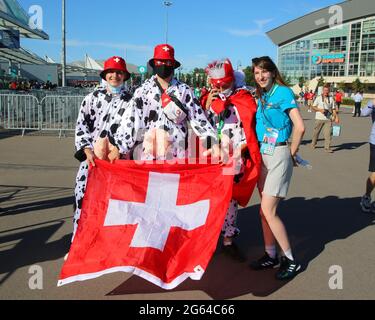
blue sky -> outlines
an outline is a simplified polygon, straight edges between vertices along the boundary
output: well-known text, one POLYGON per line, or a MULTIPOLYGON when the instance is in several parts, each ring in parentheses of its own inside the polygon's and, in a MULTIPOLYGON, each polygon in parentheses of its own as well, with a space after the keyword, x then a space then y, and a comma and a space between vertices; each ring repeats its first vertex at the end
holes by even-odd
MULTIPOLYGON (((340 2, 336 0, 316 0, 312 1, 302 0, 264 0, 260 1, 244 0, 172 0, 173 4, 169 9, 169 43, 176 48, 176 57, 183 65, 185 72, 194 67, 203 67, 212 60, 227 57, 231 59, 233 64, 249 65, 251 58, 256 56, 269 55, 276 58, 276 47, 267 36, 265 32, 310 12, 340 2)), ((86 53, 96 59, 105 59, 113 55, 126 56, 127 62, 142 66, 151 58, 155 44, 165 43, 166 11, 162 0, 67 0, 67 58, 68 62, 84 59, 86 53)), ((27 11, 31 5, 40 5, 43 10, 43 29, 50 37, 50 41, 21 39, 21 45, 43 57, 47 55, 57 61, 61 61, 61 0, 19 0, 20 5, 27 11)))

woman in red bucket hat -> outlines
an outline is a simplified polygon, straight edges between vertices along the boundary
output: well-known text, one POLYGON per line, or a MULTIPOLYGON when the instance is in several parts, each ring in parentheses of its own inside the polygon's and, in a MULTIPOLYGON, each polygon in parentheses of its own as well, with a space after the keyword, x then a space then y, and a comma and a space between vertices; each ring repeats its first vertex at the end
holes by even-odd
POLYGON ((188 158, 188 146, 187 142, 189 123, 193 131, 202 139, 213 144, 214 152, 218 155, 218 149, 216 132, 210 124, 192 90, 188 85, 174 78, 174 70, 182 65, 175 58, 175 50, 171 45, 165 44, 155 46, 154 55, 149 62, 155 74, 136 90, 132 99, 122 118, 120 126, 114 136, 115 142, 119 150, 114 149, 109 159, 117 159, 120 153, 127 153, 136 145, 134 152, 134 159, 140 160, 188 158))
POLYGON ((104 69, 100 74, 101 78, 107 82, 99 88, 85 97, 81 105, 75 131, 75 146, 77 151, 75 157, 81 162, 76 179, 75 194, 75 208, 73 238, 77 229, 81 211, 89 165, 95 166, 95 158, 108 159, 107 156, 113 146, 109 143, 108 138, 109 133, 114 134, 117 127, 113 120, 113 115, 117 114, 120 109, 125 108, 131 96, 125 87, 125 83, 130 77, 125 60, 115 55, 104 62, 104 69))

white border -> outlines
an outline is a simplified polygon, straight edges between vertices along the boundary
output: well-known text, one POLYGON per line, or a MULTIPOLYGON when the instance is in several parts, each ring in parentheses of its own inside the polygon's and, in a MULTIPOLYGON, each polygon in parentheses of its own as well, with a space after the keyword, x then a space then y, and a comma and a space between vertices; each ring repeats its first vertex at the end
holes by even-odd
POLYGON ((94 273, 82 274, 74 276, 58 281, 57 286, 60 287, 64 285, 78 281, 83 281, 92 279, 97 278, 103 275, 116 272, 122 272, 131 273, 140 277, 166 290, 171 290, 175 288, 184 281, 189 278, 193 280, 201 280, 204 273, 204 269, 199 266, 196 267, 192 273, 184 273, 177 277, 170 283, 166 283, 156 276, 138 268, 130 266, 124 266, 120 267, 116 267, 108 269, 94 273))

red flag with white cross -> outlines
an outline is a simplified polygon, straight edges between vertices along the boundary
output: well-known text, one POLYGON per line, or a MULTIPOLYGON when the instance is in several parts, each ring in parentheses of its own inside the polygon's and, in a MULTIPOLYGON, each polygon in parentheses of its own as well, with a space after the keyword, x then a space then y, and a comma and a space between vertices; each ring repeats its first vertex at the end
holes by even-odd
POLYGON ((132 161, 117 161, 114 165, 104 161, 96 160, 96 167, 90 168, 87 186, 78 228, 67 259, 63 266, 58 283, 58 287, 73 282, 91 279, 110 273, 119 271, 133 273, 165 289, 173 289, 188 278, 200 281, 215 250, 232 194, 233 176, 225 173, 230 171, 227 166, 219 165, 187 164, 146 164, 140 165, 132 161))

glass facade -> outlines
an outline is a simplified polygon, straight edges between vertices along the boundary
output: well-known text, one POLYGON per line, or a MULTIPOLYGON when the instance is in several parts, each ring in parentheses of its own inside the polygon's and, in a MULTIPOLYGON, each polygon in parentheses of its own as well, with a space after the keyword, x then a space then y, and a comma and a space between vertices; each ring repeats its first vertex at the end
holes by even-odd
POLYGON ((310 35, 283 46, 279 48, 278 57, 278 65, 280 70, 285 77, 289 77, 293 83, 297 83, 302 76, 306 81, 320 76, 327 77, 360 76, 375 76, 375 16, 358 21, 347 23, 340 27, 333 28, 310 35))

